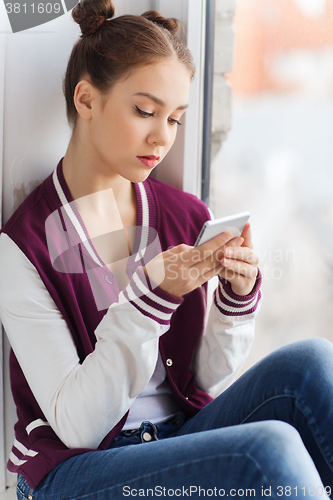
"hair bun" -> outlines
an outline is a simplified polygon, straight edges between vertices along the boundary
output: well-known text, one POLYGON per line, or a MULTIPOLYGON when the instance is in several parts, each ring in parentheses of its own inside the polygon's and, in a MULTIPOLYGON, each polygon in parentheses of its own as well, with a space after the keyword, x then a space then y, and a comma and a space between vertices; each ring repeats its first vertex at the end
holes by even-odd
POLYGON ((159 13, 155 11, 148 11, 144 13, 141 16, 155 23, 160 25, 164 28, 168 30, 172 35, 176 34, 179 28, 179 23, 177 19, 173 18, 166 18, 164 17, 159 13))
POLYGON ((81 0, 74 8, 72 11, 72 16, 75 22, 79 24, 82 32, 82 37, 90 35, 96 32, 101 25, 107 20, 112 18, 115 13, 115 9, 112 0, 81 0))

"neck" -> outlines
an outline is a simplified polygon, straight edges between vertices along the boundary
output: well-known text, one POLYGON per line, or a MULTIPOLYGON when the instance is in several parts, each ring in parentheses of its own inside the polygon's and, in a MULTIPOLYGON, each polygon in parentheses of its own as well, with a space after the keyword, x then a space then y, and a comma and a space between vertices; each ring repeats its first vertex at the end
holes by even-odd
MULTIPOLYGON (((108 171, 96 158, 92 151, 87 147, 82 147, 82 141, 78 141, 73 133, 62 163, 64 177, 74 200, 109 189, 113 190, 114 197, 120 210, 131 205, 135 202, 135 192, 134 187, 130 181, 121 176, 117 173, 108 171)), ((100 207, 96 206, 97 211, 100 207)))

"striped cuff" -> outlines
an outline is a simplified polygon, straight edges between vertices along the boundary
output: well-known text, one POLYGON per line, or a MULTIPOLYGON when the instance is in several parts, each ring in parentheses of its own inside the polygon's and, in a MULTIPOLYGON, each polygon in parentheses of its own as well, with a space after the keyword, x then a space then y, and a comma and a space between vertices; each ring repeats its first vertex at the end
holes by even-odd
POLYGON ((9 461, 16 466, 20 466, 24 464, 28 461, 29 458, 34 457, 39 453, 31 449, 28 449, 21 443, 15 438, 12 450, 10 456, 9 461))
POLYGON ((261 297, 261 293, 260 289, 262 281, 262 276, 260 271, 258 268, 258 276, 257 274, 256 282, 251 294, 244 296, 237 295, 232 291, 230 282, 219 276, 219 284, 214 293, 214 302, 219 311, 226 316, 241 316, 253 313, 256 311, 261 297))
POLYGON ((142 267, 139 267, 133 275, 131 280, 127 287, 122 292, 124 298, 140 311, 143 314, 153 319, 163 325, 169 325, 173 313, 183 301, 184 299, 172 295, 164 291, 160 287, 153 288, 145 274, 142 267))

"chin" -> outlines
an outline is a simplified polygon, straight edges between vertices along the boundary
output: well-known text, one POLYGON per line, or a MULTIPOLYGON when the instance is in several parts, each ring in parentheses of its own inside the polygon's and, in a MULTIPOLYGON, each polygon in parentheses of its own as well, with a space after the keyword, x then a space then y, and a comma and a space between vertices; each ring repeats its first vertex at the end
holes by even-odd
POLYGON ((129 180, 133 183, 139 183, 145 181, 149 176, 154 169, 146 169, 143 171, 139 171, 129 176, 128 179, 129 180))

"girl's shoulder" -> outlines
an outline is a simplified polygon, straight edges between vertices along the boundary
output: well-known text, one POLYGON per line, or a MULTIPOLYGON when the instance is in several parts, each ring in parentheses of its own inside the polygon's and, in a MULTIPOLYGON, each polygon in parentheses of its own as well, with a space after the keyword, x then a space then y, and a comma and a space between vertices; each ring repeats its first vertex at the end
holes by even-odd
POLYGON ((21 242, 22 246, 37 238, 44 238, 43 235, 45 232, 45 221, 52 211, 52 208, 46 195, 45 183, 49 180, 50 175, 30 193, 2 227, 0 233, 6 233, 12 239, 17 242, 21 242))
POLYGON ((21 224, 25 225, 26 221, 29 217, 29 215, 32 211, 34 212, 39 204, 43 197, 43 193, 42 184, 38 185, 24 200, 14 212, 8 220, 4 225, 1 231, 5 231, 6 232, 13 229, 16 226, 21 224))

